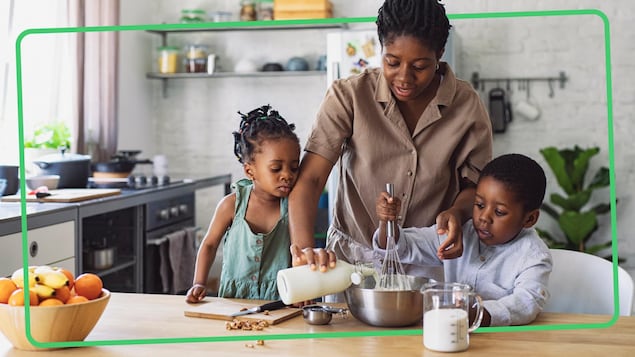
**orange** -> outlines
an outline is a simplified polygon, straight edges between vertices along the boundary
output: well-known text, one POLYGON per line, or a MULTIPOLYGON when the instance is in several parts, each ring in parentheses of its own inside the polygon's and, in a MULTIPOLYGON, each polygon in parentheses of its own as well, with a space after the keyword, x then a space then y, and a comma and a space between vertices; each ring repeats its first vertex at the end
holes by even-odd
POLYGON ((55 298, 59 299, 60 300, 64 303, 71 297, 71 292, 68 286, 62 286, 61 288, 55 289, 55 298))
POLYGON ((64 305, 64 302, 56 298, 48 298, 44 300, 40 302, 41 303, 37 306, 53 306, 64 305))
POLYGON ((85 297, 90 300, 95 299, 100 296, 103 288, 103 283, 100 277, 95 274, 91 273, 85 273, 78 276, 75 280, 74 290, 77 294, 85 297))
MULTIPOLYGON (((18 288, 11 294, 8 301, 9 305, 16 306, 24 306, 25 301, 24 296, 24 289, 18 288)), ((36 306, 40 303, 37 295, 33 290, 29 290, 30 300, 30 306, 36 306)))
POLYGON ((60 271, 64 274, 65 274, 68 280, 68 288, 70 289, 73 287, 74 283, 74 275, 68 270, 64 268, 55 267, 54 270, 60 271))
POLYGON ((89 301, 86 297, 77 295, 79 296, 73 296, 68 299, 66 303, 67 305, 69 304, 73 304, 87 302, 89 301))
POLYGON ((17 290, 17 286, 15 284, 10 278, 3 277, 1 278, 0 279, 0 303, 4 303, 4 304, 8 303, 9 298, 12 293, 16 290, 17 290))

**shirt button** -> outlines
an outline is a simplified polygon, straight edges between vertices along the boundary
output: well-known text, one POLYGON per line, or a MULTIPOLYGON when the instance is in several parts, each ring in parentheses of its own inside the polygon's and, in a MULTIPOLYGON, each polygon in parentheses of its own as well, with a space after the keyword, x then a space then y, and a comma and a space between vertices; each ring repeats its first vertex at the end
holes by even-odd
POLYGON ((260 261, 260 257, 259 256, 255 256, 257 257, 254 257, 255 262, 259 262, 260 261))
POLYGON ((262 240, 261 239, 257 239, 256 242, 258 244, 262 244, 262 240))
POLYGON ((483 256, 480 256, 480 261, 483 262, 487 259, 483 256))
POLYGON ((406 193, 402 193, 402 197, 406 198, 404 197, 406 197, 406 193))
POLYGON ((408 176, 412 176, 413 174, 413 172, 412 171, 408 171, 407 174, 408 176))
POLYGON ((257 281, 257 276, 253 275, 252 275, 251 279, 253 280, 251 281, 257 281))

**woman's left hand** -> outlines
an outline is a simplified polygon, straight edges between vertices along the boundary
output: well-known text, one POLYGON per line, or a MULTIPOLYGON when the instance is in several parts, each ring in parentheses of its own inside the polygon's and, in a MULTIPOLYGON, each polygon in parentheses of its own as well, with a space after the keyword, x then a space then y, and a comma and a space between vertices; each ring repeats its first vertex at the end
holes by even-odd
POLYGON ((292 265, 296 266, 309 264, 312 271, 319 267, 319 271, 326 272, 330 268, 334 268, 336 263, 336 257, 334 252, 320 248, 313 248, 309 247, 301 249, 298 245, 293 244, 290 246, 290 250, 292 257, 292 265))
POLYGON ((436 218, 437 230, 438 235, 447 235, 447 239, 440 245, 436 255, 441 259, 453 259, 461 256, 463 252, 462 225, 457 212, 455 209, 451 208, 440 213, 436 218))

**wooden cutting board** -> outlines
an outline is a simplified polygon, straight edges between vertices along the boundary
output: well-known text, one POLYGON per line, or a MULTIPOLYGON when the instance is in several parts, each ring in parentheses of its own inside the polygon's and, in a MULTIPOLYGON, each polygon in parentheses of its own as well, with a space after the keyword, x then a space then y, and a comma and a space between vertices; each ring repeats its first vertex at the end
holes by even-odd
MULTIPOLYGON (((49 190, 50 196, 43 198, 38 198, 34 195, 26 195, 26 202, 53 202, 66 203, 82 201, 106 197, 120 194, 122 189, 74 189, 71 188, 67 189, 49 190)), ((3 196, 1 201, 12 202, 20 202, 20 195, 3 196)))
POLYGON ((269 315, 263 312, 244 315, 236 317, 229 316, 233 313, 240 311, 245 308, 249 308, 261 305, 268 301, 258 301, 251 304, 242 302, 238 302, 226 299, 211 301, 204 301, 200 303, 188 305, 184 312, 185 316, 201 318, 205 318, 232 321, 233 319, 254 321, 261 320, 267 321, 270 325, 276 324, 302 314, 302 310, 298 308, 289 307, 281 309, 269 311, 269 315))

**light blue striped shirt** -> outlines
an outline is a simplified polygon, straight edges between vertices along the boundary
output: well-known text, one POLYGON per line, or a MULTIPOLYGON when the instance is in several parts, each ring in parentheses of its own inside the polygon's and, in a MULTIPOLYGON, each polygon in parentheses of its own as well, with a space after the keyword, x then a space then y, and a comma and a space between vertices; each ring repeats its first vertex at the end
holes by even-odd
MULTIPOLYGON (((552 269, 552 259, 549 249, 538 235, 534 228, 522 229, 516 238, 504 244, 489 246, 481 243, 470 219, 463 227, 463 241, 464 249, 461 257, 454 259, 441 261, 436 255, 437 250, 445 237, 438 237, 436 226, 418 228, 414 227, 401 228, 397 244, 398 254, 403 264, 443 266, 445 281, 469 284, 483 298, 484 306, 491 316, 491 326, 520 325, 532 322, 543 308, 549 296, 547 286, 549 275, 552 269)), ((378 247, 378 232, 376 231, 373 238, 374 253, 384 256, 386 252, 378 247)))

